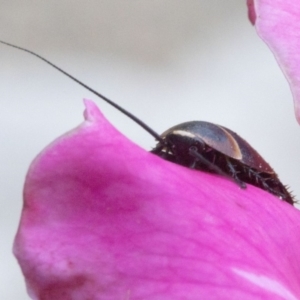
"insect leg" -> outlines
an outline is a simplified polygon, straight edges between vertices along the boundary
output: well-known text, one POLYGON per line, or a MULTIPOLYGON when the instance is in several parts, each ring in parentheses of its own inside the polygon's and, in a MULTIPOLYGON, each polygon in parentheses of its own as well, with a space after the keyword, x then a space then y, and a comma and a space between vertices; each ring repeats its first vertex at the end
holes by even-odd
POLYGON ((234 180, 241 188, 245 188, 246 186, 246 184, 237 178, 235 177, 230 176, 219 167, 216 165, 212 163, 201 155, 197 150, 197 148, 192 146, 191 148, 190 146, 189 153, 190 155, 195 158, 195 164, 196 166, 196 162, 199 161, 205 165, 211 170, 218 174, 231 180, 234 180))
POLYGON ((256 170, 249 170, 249 174, 253 177, 254 177, 256 182, 258 186, 265 190, 282 199, 291 204, 293 204, 294 203, 293 196, 290 194, 285 186, 281 184, 281 183, 278 179, 276 174, 276 176, 255 171, 256 170))
POLYGON ((233 178, 236 183, 242 188, 244 189, 246 188, 246 184, 242 180, 238 178, 238 173, 235 167, 226 156, 226 163, 232 178, 233 178))

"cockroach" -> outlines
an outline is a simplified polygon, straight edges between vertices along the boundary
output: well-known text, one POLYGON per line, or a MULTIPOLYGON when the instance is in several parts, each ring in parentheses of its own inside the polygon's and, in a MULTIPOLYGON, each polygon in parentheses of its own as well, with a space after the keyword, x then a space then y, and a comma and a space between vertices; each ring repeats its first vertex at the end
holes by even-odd
POLYGON ((246 183, 253 185, 262 189, 293 205, 295 202, 294 198, 280 181, 277 174, 252 146, 237 134, 226 127, 203 121, 192 121, 183 123, 175 126, 169 129, 160 135, 138 118, 114 102, 96 91, 43 57, 34 52, 4 41, 0 41, 3 44, 26 52, 40 59, 105 101, 134 121, 156 139, 157 145, 150 152, 166 160, 189 168, 218 174, 228 178, 236 182, 242 189, 246 188, 246 183))

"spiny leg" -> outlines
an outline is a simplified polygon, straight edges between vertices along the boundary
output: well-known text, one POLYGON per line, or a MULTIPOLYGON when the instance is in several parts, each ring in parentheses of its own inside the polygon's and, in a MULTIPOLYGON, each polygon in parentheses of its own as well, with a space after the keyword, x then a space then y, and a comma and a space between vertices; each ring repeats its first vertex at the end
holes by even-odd
POLYGON ((229 171, 231 175, 231 176, 234 180, 241 188, 245 189, 246 187, 246 183, 243 181, 238 177, 238 173, 235 167, 226 156, 226 165, 229 170, 229 171))
POLYGON ((268 174, 268 177, 264 177, 261 172, 255 171, 257 170, 250 169, 248 172, 255 180, 258 186, 259 186, 265 190, 275 195, 284 199, 286 199, 289 194, 286 188, 277 180, 272 175, 268 174))
POLYGON ((227 178, 236 182, 241 188, 245 188, 246 186, 246 184, 242 181, 240 180, 236 177, 230 176, 226 173, 219 167, 216 165, 212 163, 201 155, 198 151, 196 147, 190 147, 189 152, 190 155, 195 158, 195 159, 190 167, 193 167, 193 169, 196 165, 197 161, 199 161, 205 165, 211 170, 215 172, 215 173, 227 178))

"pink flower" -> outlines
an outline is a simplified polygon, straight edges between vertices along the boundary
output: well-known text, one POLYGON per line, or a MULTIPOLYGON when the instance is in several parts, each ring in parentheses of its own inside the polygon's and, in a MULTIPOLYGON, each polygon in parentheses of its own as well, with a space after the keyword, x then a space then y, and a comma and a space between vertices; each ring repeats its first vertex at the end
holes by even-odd
MULTIPOLYGON (((300 299, 300 293, 300 213, 291 205, 262 190, 249 185, 246 190, 242 190, 234 183, 225 178, 189 169, 167 162, 135 145, 108 123, 93 102, 86 100, 85 123, 50 144, 33 162, 27 175, 24 191, 24 205, 19 228, 15 241, 14 250, 25 277, 29 293, 33 299, 79 300, 86 299, 244 299, 300 299)), ((271 34, 274 30, 269 25, 277 18, 284 18, 286 14, 279 15, 270 8, 272 3, 292 3, 292 1, 249 1, 251 20, 256 22, 258 31, 278 52, 293 85, 293 92, 297 97, 297 59, 291 57, 296 51, 286 54, 288 35, 280 29, 281 34, 271 34)))
POLYGON ((24 273, 30 295, 35 299, 233 299, 298 299, 300 295, 300 258, 299 253, 300 227, 300 213, 294 207, 262 190, 249 185, 246 190, 242 190, 234 183, 222 177, 188 169, 165 161, 135 145, 108 123, 93 102, 86 101, 85 122, 50 145, 32 163, 26 179, 24 194, 24 207, 14 250, 24 273))
POLYGON ((293 94, 296 118, 300 124, 300 41, 300 1, 296 0, 247 0, 249 11, 249 17, 252 23, 254 23, 258 34, 267 44, 275 56, 290 85, 293 94))

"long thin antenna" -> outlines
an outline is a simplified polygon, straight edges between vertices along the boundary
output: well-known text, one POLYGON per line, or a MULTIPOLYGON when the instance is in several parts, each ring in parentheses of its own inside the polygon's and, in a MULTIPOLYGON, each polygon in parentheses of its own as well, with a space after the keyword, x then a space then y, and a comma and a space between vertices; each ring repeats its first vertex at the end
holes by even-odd
POLYGON ((34 52, 29 50, 4 41, 0 40, 0 43, 20 50, 28 53, 34 56, 35 56, 65 75, 74 81, 105 101, 127 116, 139 125, 155 138, 158 141, 162 142, 160 135, 153 130, 146 124, 142 121, 126 110, 103 95, 99 93, 79 80, 74 77, 54 64, 38 54, 34 52))

